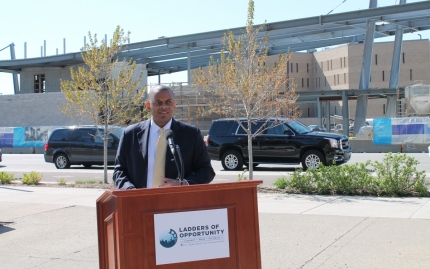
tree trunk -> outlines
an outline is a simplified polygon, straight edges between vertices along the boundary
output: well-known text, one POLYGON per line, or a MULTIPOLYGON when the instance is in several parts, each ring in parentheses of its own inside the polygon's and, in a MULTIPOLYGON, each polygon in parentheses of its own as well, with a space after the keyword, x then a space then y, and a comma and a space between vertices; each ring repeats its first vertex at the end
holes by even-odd
POLYGON ((249 175, 249 179, 252 180, 253 178, 253 160, 252 143, 252 135, 250 132, 248 135, 248 159, 249 157, 248 163, 249 175))
POLYGON ((108 122, 109 118, 107 114, 108 114, 107 103, 108 93, 107 95, 107 90, 105 90, 105 106, 104 119, 105 123, 104 130, 104 171, 104 178, 103 182, 106 184, 108 183, 107 162, 108 144, 108 136, 109 132, 108 127, 108 122))

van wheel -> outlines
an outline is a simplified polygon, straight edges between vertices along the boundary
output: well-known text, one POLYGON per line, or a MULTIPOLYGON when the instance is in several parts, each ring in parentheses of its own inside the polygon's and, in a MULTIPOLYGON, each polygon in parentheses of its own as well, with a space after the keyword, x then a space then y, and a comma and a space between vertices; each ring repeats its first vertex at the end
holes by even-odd
POLYGON ((225 170, 238 170, 242 169, 243 165, 243 159, 240 153, 234 150, 231 150, 224 153, 221 159, 222 165, 225 170))
POLYGON ((65 154, 61 153, 57 155, 56 154, 54 162, 57 169, 65 169, 70 167, 70 162, 65 154))
POLYGON ((325 165, 325 160, 323 156, 320 151, 314 150, 309 150, 302 156, 302 160, 301 161, 303 169, 305 170, 309 168, 318 168, 319 163, 322 163, 322 165, 325 165))

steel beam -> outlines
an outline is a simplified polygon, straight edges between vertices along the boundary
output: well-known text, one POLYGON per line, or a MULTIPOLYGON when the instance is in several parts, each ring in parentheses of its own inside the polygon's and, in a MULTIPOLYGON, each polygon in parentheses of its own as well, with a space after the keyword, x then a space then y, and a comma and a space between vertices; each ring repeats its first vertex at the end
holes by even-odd
MULTIPOLYGON (((391 68, 390 77, 389 88, 396 88, 398 85, 399 76, 400 72, 400 61, 402 49, 403 39, 403 28, 401 25, 397 25, 396 33, 395 37, 391 68)), ((397 95, 391 95, 387 97, 387 104, 386 106, 385 117, 391 118, 395 118, 397 114, 397 95)), ((406 0, 400 0, 399 5, 406 4, 406 0)))

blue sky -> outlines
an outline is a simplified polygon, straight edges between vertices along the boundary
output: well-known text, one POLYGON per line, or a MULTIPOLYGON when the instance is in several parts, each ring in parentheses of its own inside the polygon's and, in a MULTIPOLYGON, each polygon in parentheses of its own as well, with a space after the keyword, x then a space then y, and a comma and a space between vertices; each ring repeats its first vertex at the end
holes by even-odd
MULTIPOLYGON (((27 42, 27 58, 40 57, 40 51, 46 39, 46 52, 47 56, 56 54, 57 47, 60 55, 63 51, 63 38, 66 38, 66 53, 79 51, 84 42, 84 36, 88 36, 88 32, 95 33, 102 39, 106 33, 109 38, 118 24, 125 30, 131 32, 130 39, 131 43, 155 39, 161 36, 169 37, 244 26, 246 22, 248 0, 165 0, 161 1, 137 0, 123 0, 119 1, 105 0, 65 0, 61 1, 47 0, 16 0, 10 1, 3 0, 1 4, 2 8, 2 26, 0 30, 0 50, 13 42, 17 59, 24 58, 24 42, 27 42)), ((369 0, 302 0, 298 1, 286 0, 255 0, 255 16, 254 23, 274 22, 323 15, 330 13, 339 13, 369 8, 369 0)), ((12 74, 0 73, 0 94, 13 94, 12 74)), ((161 83, 186 81, 186 74, 182 73, 174 75, 166 75, 161 77, 161 83)), ((378 0, 379 7, 398 4, 399 0, 378 0)), ((0 60, 10 59, 10 49, 0 51, 0 60)), ((418 33, 404 35, 404 40, 413 39, 419 39, 418 33)), ((419 32, 423 39, 430 39, 430 31, 419 32)), ((149 83, 154 83, 159 80, 155 77, 149 79, 149 83)), ((423 0, 408 0, 407 3, 418 2, 423 0)))

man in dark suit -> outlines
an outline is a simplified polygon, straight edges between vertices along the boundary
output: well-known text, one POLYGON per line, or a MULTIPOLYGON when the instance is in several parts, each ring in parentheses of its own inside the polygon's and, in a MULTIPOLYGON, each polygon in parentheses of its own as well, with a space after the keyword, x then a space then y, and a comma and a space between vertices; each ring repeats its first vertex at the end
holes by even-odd
POLYGON ((160 137, 161 129, 171 129, 175 135, 174 140, 179 147, 182 154, 184 165, 184 177, 186 184, 200 184, 209 183, 213 180, 215 173, 211 165, 211 161, 199 129, 195 127, 173 119, 173 114, 176 104, 173 91, 168 87, 164 85, 158 85, 150 91, 148 102, 146 102, 146 108, 151 111, 152 118, 127 127, 124 131, 120 140, 115 162, 115 166, 113 176, 114 183, 118 189, 146 188, 157 187, 176 186, 181 185, 177 179, 178 173, 174 159, 169 147, 166 148, 164 177, 154 179, 154 173, 157 143, 158 138, 165 139, 164 137, 160 137))

